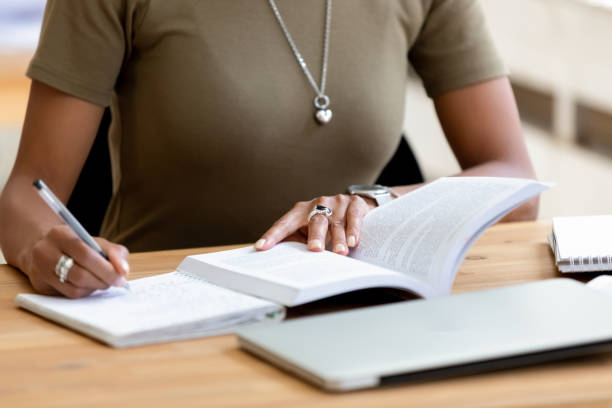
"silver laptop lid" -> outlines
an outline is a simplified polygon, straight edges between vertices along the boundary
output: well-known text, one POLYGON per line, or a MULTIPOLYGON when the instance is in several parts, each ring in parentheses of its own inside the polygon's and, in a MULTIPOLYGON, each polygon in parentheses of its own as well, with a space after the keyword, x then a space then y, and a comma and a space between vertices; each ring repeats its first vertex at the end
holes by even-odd
POLYGON ((555 279, 510 287, 500 288, 427 300, 419 300, 293 320, 279 324, 249 327, 239 331, 239 341, 243 348, 325 389, 337 391, 377 386, 386 380, 421 373, 434 373, 443 369, 475 368, 479 371, 560 358, 608 347, 612 341, 612 298, 570 279, 555 279))

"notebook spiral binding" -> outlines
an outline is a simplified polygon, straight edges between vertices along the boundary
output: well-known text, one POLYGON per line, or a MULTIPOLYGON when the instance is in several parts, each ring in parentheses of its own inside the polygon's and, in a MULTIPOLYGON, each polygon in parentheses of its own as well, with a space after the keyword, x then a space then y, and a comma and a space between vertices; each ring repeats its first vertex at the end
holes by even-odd
POLYGON ((612 255, 604 255, 606 256, 598 255, 591 255, 589 256, 575 256, 569 258, 570 266, 572 270, 577 272, 594 271, 608 271, 612 270, 612 255), (595 264, 594 260, 598 260, 595 264))

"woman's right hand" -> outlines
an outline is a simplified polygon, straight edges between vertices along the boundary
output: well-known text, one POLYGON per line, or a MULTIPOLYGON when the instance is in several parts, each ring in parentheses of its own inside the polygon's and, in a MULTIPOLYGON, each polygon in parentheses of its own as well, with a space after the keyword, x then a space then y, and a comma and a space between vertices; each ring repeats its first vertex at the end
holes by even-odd
POLYGON ((86 296, 96 289, 104 289, 111 285, 121 284, 120 278, 125 278, 127 267, 122 265, 127 256, 127 249, 100 239, 96 240, 110 258, 110 263, 79 240, 69 228, 60 224, 58 217, 41 199, 32 185, 33 180, 43 178, 61 201, 67 203, 96 136, 104 110, 101 106, 65 93, 41 82, 33 80, 29 100, 15 164, 0 196, 0 246, 7 263, 24 272, 37 292, 52 295, 60 294, 73 298, 86 296), (74 264, 68 272, 66 282, 60 282, 54 270, 62 255, 74 258, 74 264))
POLYGON ((70 298, 80 298, 90 294, 97 289, 106 289, 112 286, 125 286, 127 282, 125 278, 129 272, 129 265, 127 261, 128 251, 124 246, 118 245, 101 238, 94 238, 110 259, 105 259, 93 249, 86 245, 67 225, 59 225, 51 228, 45 236, 34 244, 29 252, 25 271, 34 289, 39 293, 47 295, 55 295, 60 294, 70 298), (65 282, 61 282, 55 271, 56 267, 62 255, 72 258, 74 262, 67 275, 65 282))

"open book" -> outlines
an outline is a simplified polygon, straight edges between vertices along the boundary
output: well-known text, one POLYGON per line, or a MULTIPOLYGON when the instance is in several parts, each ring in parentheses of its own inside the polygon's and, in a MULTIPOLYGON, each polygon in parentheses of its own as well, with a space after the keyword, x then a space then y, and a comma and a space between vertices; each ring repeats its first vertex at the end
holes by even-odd
POLYGON ((303 243, 282 243, 267 251, 257 252, 251 247, 186 257, 175 272, 131 281, 132 293, 119 289, 96 293, 85 299, 74 300, 30 294, 19 294, 15 301, 22 307, 117 347, 196 337, 233 331, 239 325, 266 320, 279 320, 285 315, 283 306, 292 307, 327 297, 366 288, 385 287, 405 290, 426 298, 450 293, 455 274, 469 247, 484 230, 517 206, 548 188, 546 184, 524 179, 478 177, 474 178, 442 178, 372 211, 364 219, 359 246, 347 257, 327 251, 309 252, 303 243))

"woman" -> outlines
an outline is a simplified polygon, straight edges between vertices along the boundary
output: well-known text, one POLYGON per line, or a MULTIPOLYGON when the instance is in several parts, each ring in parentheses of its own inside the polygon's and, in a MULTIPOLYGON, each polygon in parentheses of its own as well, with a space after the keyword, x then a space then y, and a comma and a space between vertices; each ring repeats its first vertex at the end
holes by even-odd
MULTIPOLYGON (((343 194, 349 184, 371 184, 393 153, 401 133, 408 66, 411 62, 433 99, 444 131, 465 175, 535 176, 521 136, 520 123, 506 73, 490 40, 479 5, 474 0, 332 1, 243 1, 48 0, 39 47, 27 72, 33 80, 18 158, 0 201, 0 242, 7 261, 27 274, 37 292, 79 297, 112 285, 121 285, 128 270, 125 245, 136 251, 256 241, 258 234, 278 219, 255 246, 264 251, 283 239, 307 239, 311 250, 321 250, 329 234, 335 251, 342 254, 358 244, 361 219, 377 203, 365 197, 343 194), (63 201, 68 199, 95 136, 103 110, 109 104, 113 113, 110 142, 113 171, 113 197, 102 228, 100 244, 110 257, 109 263, 76 239, 35 194, 31 181, 42 177, 63 201), (62 255, 75 259, 66 282, 60 282, 54 272, 62 255), (331 216, 311 213, 315 203, 331 209, 331 216), (277 219, 296 202, 292 210, 277 219)), ((531 202, 510 215, 511 219, 534 218, 538 202, 531 202)), ((415 186, 396 186, 393 190, 401 195, 415 186)))

